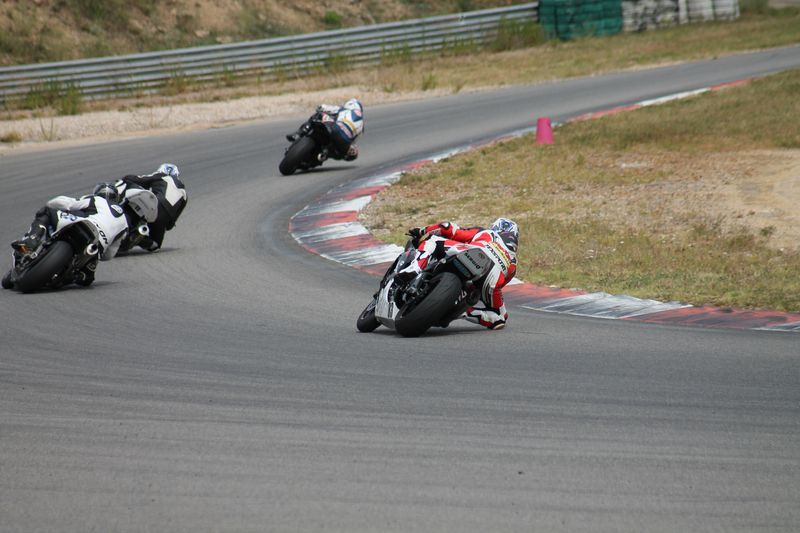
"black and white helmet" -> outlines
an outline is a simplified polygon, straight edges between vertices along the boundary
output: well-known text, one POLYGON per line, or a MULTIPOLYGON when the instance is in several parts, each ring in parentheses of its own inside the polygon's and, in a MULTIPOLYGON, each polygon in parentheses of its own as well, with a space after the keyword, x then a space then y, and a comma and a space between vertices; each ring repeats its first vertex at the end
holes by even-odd
POLYGON ((512 220, 500 217, 491 226, 491 230, 498 234, 507 248, 516 255, 517 252, 519 237, 519 229, 517 224, 512 220))
POLYGON ((118 204, 120 203, 121 199, 120 195, 114 184, 105 182, 101 182, 95 186, 92 194, 95 196, 99 196, 105 198, 109 203, 118 204))

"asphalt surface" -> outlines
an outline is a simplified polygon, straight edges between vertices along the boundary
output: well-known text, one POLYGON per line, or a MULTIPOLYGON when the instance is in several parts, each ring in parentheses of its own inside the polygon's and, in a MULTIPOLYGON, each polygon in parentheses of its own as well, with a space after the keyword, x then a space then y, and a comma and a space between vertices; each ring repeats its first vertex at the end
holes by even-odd
POLYGON ((668 327, 561 316, 515 309, 504 332, 489 332, 465 323, 415 339, 402 339, 385 330, 359 335, 354 321, 376 287, 377 279, 304 252, 287 234, 288 217, 333 186, 437 150, 531 125, 538 115, 561 121, 569 116, 800 65, 800 47, 700 63, 378 107, 366 110, 367 130, 357 164, 327 163, 321 171, 284 178, 276 173, 287 133, 305 117, 167 136, 8 154, 0 157, 0 243, 9 243, 26 228, 35 210, 54 194, 88 192, 95 182, 152 170, 165 160, 180 165, 191 203, 159 254, 130 254, 100 265, 94 287, 28 295, 3 290, 0 299, 0 531, 712 531, 800 531, 800 338, 795 334, 668 327))

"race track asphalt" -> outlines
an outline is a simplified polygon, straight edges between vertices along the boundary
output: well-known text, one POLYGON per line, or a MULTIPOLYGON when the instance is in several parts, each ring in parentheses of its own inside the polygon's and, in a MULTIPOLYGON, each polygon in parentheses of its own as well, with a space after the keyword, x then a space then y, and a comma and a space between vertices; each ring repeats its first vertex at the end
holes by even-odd
POLYGON ((107 143, 7 152, 0 159, 0 245, 5 246, 26 228, 35 210, 52 195, 87 193, 95 182, 153 170, 164 160, 179 164, 190 195, 189 206, 159 254, 131 254, 100 265, 94 287, 24 295, 3 290, 0 301, 0 531, 796 531, 800 529, 800 338, 798 334, 671 327, 555 315, 514 308, 506 331, 491 333, 464 322, 411 340, 385 330, 359 335, 354 320, 374 290, 378 279, 304 252, 286 232, 290 216, 336 185, 439 150, 530 126, 538 115, 558 119, 682 91, 800 66, 800 48, 795 47, 698 63, 367 108, 367 129, 356 165, 331 162, 318 171, 284 178, 276 173, 284 138, 304 117, 107 143))

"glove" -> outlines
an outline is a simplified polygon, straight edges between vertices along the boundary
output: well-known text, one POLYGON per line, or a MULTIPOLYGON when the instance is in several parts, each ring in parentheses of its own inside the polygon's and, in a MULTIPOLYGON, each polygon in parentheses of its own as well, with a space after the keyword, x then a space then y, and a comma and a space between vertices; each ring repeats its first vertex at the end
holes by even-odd
POLYGON ((407 235, 415 239, 417 239, 421 238, 424 233, 423 229, 419 227, 414 227, 416 228, 410 228, 406 234, 407 235))
POLYGON ((406 234, 410 237, 413 244, 415 248, 419 246, 420 240, 424 233, 424 229, 417 227, 413 228, 410 228, 406 234))

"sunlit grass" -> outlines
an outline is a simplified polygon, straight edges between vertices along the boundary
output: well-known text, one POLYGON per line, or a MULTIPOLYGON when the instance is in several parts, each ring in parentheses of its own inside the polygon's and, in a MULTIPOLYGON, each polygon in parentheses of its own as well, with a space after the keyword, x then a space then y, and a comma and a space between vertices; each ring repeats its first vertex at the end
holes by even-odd
POLYGON ((800 253, 797 247, 783 249, 770 245, 774 227, 750 228, 743 219, 720 215, 713 207, 715 188, 703 188, 705 176, 717 172, 736 180, 738 150, 770 150, 800 147, 800 70, 760 79, 748 85, 591 121, 571 123, 556 130, 556 145, 536 147, 530 135, 456 157, 411 173, 378 197, 366 212, 367 223, 378 236, 400 244, 406 227, 450 219, 465 225, 485 225, 500 214, 517 219, 521 228, 519 277, 537 283, 701 304, 800 311, 800 253))

